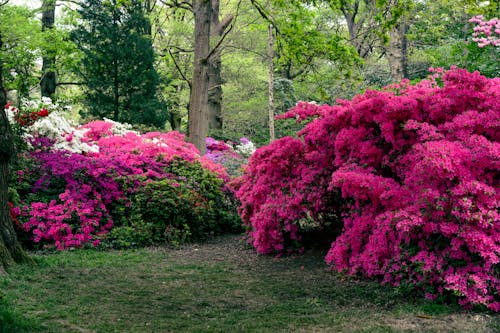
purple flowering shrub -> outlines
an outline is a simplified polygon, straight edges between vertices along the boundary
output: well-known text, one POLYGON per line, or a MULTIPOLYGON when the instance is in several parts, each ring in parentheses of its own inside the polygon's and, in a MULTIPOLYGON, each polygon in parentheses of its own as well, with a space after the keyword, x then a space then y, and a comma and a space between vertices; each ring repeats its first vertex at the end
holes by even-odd
POLYGON ((25 153, 25 159, 30 162, 26 169, 17 171, 19 201, 12 209, 12 214, 19 227, 30 235, 33 242, 62 249, 81 247, 88 243, 97 246, 101 240, 119 240, 118 247, 127 245, 118 229, 123 227, 134 236, 142 232, 140 241, 134 240, 133 245, 143 245, 172 240, 168 234, 178 234, 178 228, 191 229, 188 233, 191 238, 201 238, 205 235, 226 231, 236 225, 234 208, 227 204, 227 191, 224 184, 229 178, 223 167, 201 156, 193 145, 184 141, 184 136, 176 132, 163 133, 155 132, 140 134, 129 130, 116 134, 114 128, 117 124, 104 121, 94 121, 63 135, 70 146, 78 140, 78 146, 85 145, 94 147, 91 151, 74 152, 54 147, 53 140, 35 136, 32 140, 33 150, 25 153), (163 200, 169 200, 183 195, 184 211, 173 205, 167 205, 163 200), (153 194, 138 199, 147 188, 155 188, 162 193, 162 198, 153 194), (168 215, 175 216, 177 220, 154 218, 168 215), (191 218, 195 213, 203 218, 203 223, 191 218), (113 228, 114 235, 108 235, 113 228), (202 206, 200 202, 210 202, 202 206))
POLYGON ((494 311, 500 311, 500 106, 500 78, 488 79, 478 74, 455 68, 448 71, 436 70, 430 78, 412 86, 407 81, 387 87, 382 91, 369 91, 350 100, 340 100, 334 106, 299 103, 282 118, 313 119, 298 134, 298 138, 285 137, 257 150, 250 160, 245 174, 234 183, 241 204, 240 214, 248 230, 249 239, 259 253, 268 253, 285 250, 291 242, 300 241, 304 232, 311 229, 322 230, 342 226, 326 256, 326 262, 338 271, 375 278, 396 286, 411 286, 430 299, 453 296, 464 306, 483 305, 494 311))

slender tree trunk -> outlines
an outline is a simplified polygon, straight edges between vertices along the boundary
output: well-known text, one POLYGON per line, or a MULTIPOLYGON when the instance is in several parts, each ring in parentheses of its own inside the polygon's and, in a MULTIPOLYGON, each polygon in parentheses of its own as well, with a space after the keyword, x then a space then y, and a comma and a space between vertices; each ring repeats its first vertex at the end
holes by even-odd
POLYGON ((192 80, 192 86, 190 98, 188 127, 189 135, 189 139, 196 147, 203 156, 206 151, 205 140, 208 129, 208 90, 209 86, 208 67, 208 60, 210 45, 211 0, 193 0, 193 11, 195 20, 194 41, 194 64, 192 80))
POLYGON ((170 111, 168 115, 168 120, 172 130, 179 131, 181 130, 181 123, 180 106, 179 97, 182 91, 182 86, 183 85, 179 84, 176 86, 177 96, 173 101, 173 105, 170 109, 170 111))
MULTIPOLYGON (((6 98, 6 92, 3 83, 3 64, 0 56, 0 274, 5 272, 5 268, 15 263, 28 261, 29 259, 20 245, 17 239, 10 214, 10 210, 8 206, 9 162, 14 154, 14 147, 13 138, 9 123, 5 112, 6 98)), ((0 33, 0 53, 2 48, 2 37, 0 33)))
MULTIPOLYGON (((57 84, 56 79, 56 74, 54 70, 55 60, 54 51, 50 49, 54 46, 48 46, 49 50, 45 50, 42 59, 42 78, 40 82, 41 91, 41 95, 46 97, 50 97, 52 98, 55 93, 57 84)), ((48 31, 54 28, 55 15, 55 10, 56 0, 43 0, 42 7, 42 31, 48 31)))
MULTIPOLYGON (((268 57, 269 75, 268 88, 269 106, 268 110, 269 118, 269 141, 271 142, 275 140, 274 115, 274 68, 273 64, 274 54, 274 42, 273 27, 271 23, 269 23, 268 28, 268 57)), ((270 11, 271 9, 270 0, 267 0, 267 4, 270 11)))
MULTIPOLYGON (((222 101, 223 93, 222 88, 221 65, 221 57, 220 50, 216 50, 208 63, 208 76, 209 80, 208 101, 208 121, 209 129, 222 130, 223 125, 222 112, 222 101)), ((223 29, 219 29, 220 24, 219 15, 220 7, 219 0, 211 0, 212 9, 211 18, 211 36, 214 41, 221 37, 224 31, 223 29)))

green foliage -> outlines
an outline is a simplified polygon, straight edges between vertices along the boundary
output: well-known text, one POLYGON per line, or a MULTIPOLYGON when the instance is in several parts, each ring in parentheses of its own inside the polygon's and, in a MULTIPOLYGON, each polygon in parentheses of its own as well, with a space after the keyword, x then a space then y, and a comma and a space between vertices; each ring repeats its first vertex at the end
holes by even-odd
POLYGON ((163 104, 158 98, 157 93, 159 78, 154 66, 155 56, 151 39, 151 25, 145 14, 141 1, 135 0, 124 2, 120 1, 86 0, 78 11, 81 16, 83 23, 71 33, 71 37, 76 43, 83 54, 81 65, 77 70, 85 82, 87 92, 85 100, 90 115, 96 117, 107 117, 117 121, 135 124, 139 123, 162 128, 167 118, 167 113, 163 104))
MULTIPOLYGON (((172 173, 172 179, 167 179, 143 181, 140 186, 135 189, 129 197, 130 205, 117 204, 112 213, 115 224, 109 235, 105 238, 105 246, 121 248, 165 244, 176 246, 189 241, 198 240, 220 233, 240 231, 240 221, 230 194, 222 189, 223 184, 222 180, 212 173, 203 168, 199 163, 192 163, 176 159, 168 168, 167 172, 172 173)), ((123 183, 131 188, 137 186, 137 180, 131 179, 122 179, 123 183)))
POLYGON ((465 68, 470 71, 479 71, 484 76, 492 78, 500 76, 500 67, 498 61, 500 58, 500 48, 490 47, 479 48, 476 43, 470 42, 457 41, 454 43, 450 43, 450 45, 444 45, 439 48, 435 48, 431 54, 435 54, 435 65, 438 67, 448 67, 451 65, 455 65, 461 68, 465 68))
POLYGON ((3 45, 0 55, 4 71, 3 76, 5 80, 4 84, 7 90, 16 90, 18 97, 28 97, 30 89, 38 83, 38 79, 36 75, 36 60, 40 57, 39 47, 41 43, 41 24, 35 19, 33 11, 25 7, 17 6, 5 5, 0 7, 0 33, 2 37, 3 45))
POLYGON ((342 31, 331 29, 336 24, 326 18, 331 14, 327 9, 320 6, 305 6, 299 1, 290 6, 290 2, 276 1, 273 14, 275 27, 277 31, 277 70, 284 78, 291 79, 314 70, 317 65, 317 59, 323 59, 340 64, 346 69, 359 63, 359 59, 355 50, 345 37, 342 31))

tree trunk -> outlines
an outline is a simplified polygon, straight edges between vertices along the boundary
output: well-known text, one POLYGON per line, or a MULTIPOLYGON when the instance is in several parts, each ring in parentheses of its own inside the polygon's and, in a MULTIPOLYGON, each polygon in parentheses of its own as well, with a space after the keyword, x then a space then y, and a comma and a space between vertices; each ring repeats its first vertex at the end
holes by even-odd
MULTIPOLYGON (((221 55, 219 50, 216 50, 208 63, 208 76, 209 80, 208 87, 209 85, 208 96, 208 123, 209 129, 222 130, 223 125, 222 112, 222 99, 223 93, 222 89, 221 66, 221 55)), ((212 11, 211 16, 211 37, 215 40, 221 37, 224 31, 223 29, 218 29, 221 23, 219 20, 219 11, 220 7, 219 0, 211 0, 212 11)))
POLYGON ((390 33, 390 37, 389 44, 386 50, 392 78, 394 82, 400 82, 403 78, 407 77, 407 40, 406 35, 408 28, 408 26, 403 18, 398 24, 391 29, 390 33))
POLYGON ((189 139, 196 147, 203 156, 206 151, 205 140, 208 129, 208 90, 209 86, 208 69, 208 60, 210 45, 211 0, 193 0, 193 11, 195 20, 194 39, 194 64, 192 80, 192 86, 190 98, 188 127, 189 135, 189 139))
MULTIPOLYGON (((13 226, 8 203, 9 162, 14 154, 14 147, 13 138, 9 123, 5 112, 6 96, 6 92, 3 85, 3 64, 0 57, 0 273, 4 273, 6 268, 14 263, 24 262, 29 260, 27 256, 18 241, 13 226)), ((2 48, 2 37, 0 34, 0 53, 2 48)))
MULTIPOLYGON (((270 135, 269 141, 271 142, 275 140, 274 115, 274 68, 273 64, 274 52, 274 42, 273 27, 271 23, 268 26, 268 59, 269 73, 268 90, 269 106, 268 110, 269 118, 269 137, 270 135)), ((267 0, 267 4, 270 11, 271 11, 271 7, 270 0, 267 0)))
MULTIPOLYGON (((40 82, 41 92, 42 97, 50 97, 52 98, 55 93, 56 89, 56 74, 54 70, 55 58, 54 51, 50 49, 54 46, 50 45, 52 46, 48 46, 48 50, 44 50, 42 60, 42 78, 40 82)), ((54 25, 55 17, 55 10, 56 0, 43 0, 42 7, 42 31, 47 31, 53 29, 54 25)))

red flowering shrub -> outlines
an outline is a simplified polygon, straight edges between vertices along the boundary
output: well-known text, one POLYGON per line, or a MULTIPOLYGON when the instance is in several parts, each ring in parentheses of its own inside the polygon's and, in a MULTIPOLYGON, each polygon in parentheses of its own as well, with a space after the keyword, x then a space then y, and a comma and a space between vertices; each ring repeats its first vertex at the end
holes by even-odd
POLYGON ((408 82, 388 87, 383 91, 369 91, 349 101, 340 101, 334 106, 300 103, 282 117, 299 119, 315 118, 298 133, 299 138, 283 138, 257 150, 250 161, 246 173, 237 183, 237 196, 241 202, 240 213, 249 230, 250 240, 258 251, 264 253, 284 250, 289 240, 300 240, 300 233, 311 227, 326 231, 333 224, 343 224, 342 232, 334 239, 325 261, 340 271, 380 278, 387 284, 413 286, 431 298, 441 295, 456 295, 462 305, 482 304, 495 311, 500 311, 500 105, 500 78, 491 79, 459 69, 453 69, 412 86, 408 82))

